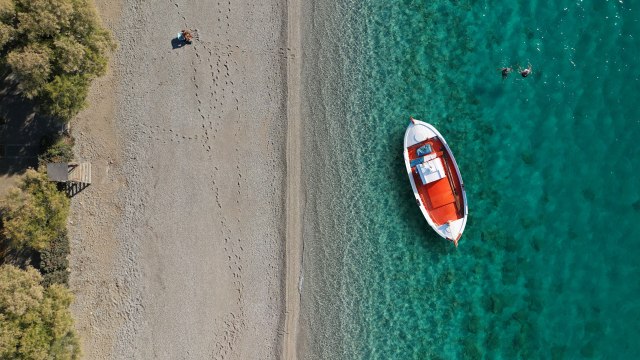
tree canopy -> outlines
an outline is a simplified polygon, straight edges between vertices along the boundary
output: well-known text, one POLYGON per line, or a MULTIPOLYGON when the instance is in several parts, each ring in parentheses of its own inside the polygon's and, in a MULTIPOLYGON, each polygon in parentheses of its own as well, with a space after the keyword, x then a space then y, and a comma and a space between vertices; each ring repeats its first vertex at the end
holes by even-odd
POLYGON ((52 240, 64 235, 66 230, 66 221, 69 210, 69 200, 63 192, 58 191, 55 185, 47 180, 46 175, 33 170, 28 170, 18 187, 10 190, 0 209, 3 223, 2 235, 16 248, 27 246, 39 251, 46 249, 52 240))
POLYGON ((42 101, 45 110, 50 114, 66 120, 75 115, 84 105, 89 86, 92 79, 105 73, 108 61, 107 54, 116 47, 109 32, 103 28, 92 3, 88 0, 0 0, 0 62, 5 64, 25 97, 42 101))
POLYGON ((74 329, 73 322, 69 309, 72 299, 70 291, 63 286, 55 284, 45 288, 41 285, 41 276, 34 268, 23 270, 10 265, 2 265, 0 269, 0 359, 76 359, 80 357, 79 341, 74 329))

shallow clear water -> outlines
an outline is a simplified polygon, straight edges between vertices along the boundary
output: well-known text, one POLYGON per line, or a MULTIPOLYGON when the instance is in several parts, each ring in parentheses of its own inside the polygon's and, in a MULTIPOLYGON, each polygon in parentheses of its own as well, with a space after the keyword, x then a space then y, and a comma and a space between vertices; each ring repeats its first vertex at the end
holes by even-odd
POLYGON ((541 358, 640 358, 640 267, 637 259, 640 254, 640 111, 637 104, 640 100, 640 7, 627 1, 510 1, 450 1, 316 0, 306 4, 304 36, 305 149, 304 168, 306 192, 303 304, 303 358, 362 359, 484 358, 488 359, 541 358), (458 250, 434 234, 416 207, 402 161, 402 138, 410 115, 434 124, 450 143, 465 181, 470 211, 468 224, 458 250), (515 71, 503 82, 497 67, 533 64, 533 74, 524 80, 515 71))

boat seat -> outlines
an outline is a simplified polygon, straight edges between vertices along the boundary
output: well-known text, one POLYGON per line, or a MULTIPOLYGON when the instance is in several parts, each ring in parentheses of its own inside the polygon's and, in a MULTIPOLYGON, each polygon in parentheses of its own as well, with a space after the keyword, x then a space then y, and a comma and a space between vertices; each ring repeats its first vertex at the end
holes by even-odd
POLYGON ((455 202, 455 198, 451 192, 447 193, 441 193, 430 197, 430 201, 432 205, 433 208, 436 208, 450 204, 455 202))
POLYGON ((444 206, 455 202, 455 198, 452 191, 450 184, 446 177, 429 184, 427 191, 429 200, 433 209, 444 206))
POLYGON ((410 165, 411 169, 412 168, 420 164, 436 158, 436 154, 428 154, 430 155, 423 156, 413 160, 411 160, 410 165))

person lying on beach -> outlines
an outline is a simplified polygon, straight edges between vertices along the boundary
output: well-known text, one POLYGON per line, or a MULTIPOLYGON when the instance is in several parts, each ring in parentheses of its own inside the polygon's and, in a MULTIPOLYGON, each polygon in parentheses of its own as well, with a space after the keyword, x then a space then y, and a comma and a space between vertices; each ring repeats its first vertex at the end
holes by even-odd
POLYGON ((527 68, 525 69, 523 69, 519 68, 519 71, 522 77, 527 77, 530 73, 531 75, 532 69, 532 65, 529 63, 527 68))
POLYGON ((502 78, 503 80, 507 78, 510 72, 512 72, 513 69, 509 67, 499 68, 500 72, 501 70, 502 78))
POLYGON ((193 36, 190 30, 184 29, 181 33, 184 40, 187 44, 191 44, 192 42, 193 36))

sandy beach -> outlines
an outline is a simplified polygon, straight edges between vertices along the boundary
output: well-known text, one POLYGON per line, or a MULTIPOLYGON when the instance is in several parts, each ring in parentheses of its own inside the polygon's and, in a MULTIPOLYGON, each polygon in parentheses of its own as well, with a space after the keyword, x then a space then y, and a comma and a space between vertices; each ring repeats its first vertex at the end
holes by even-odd
POLYGON ((116 2, 97 0, 99 12, 120 43, 108 74, 93 85, 88 107, 70 125, 76 141, 76 158, 93 164, 94 183, 74 198, 70 227, 72 245, 71 264, 71 287, 77 297, 72 307, 86 359, 242 359, 295 358, 295 337, 299 302, 300 214, 299 102, 297 92, 300 70, 298 22, 290 23, 296 17, 297 5, 278 0, 197 2, 178 1, 157 3, 123 0, 116 2), (198 39, 191 45, 181 46, 172 40, 182 28, 197 29, 198 39))

